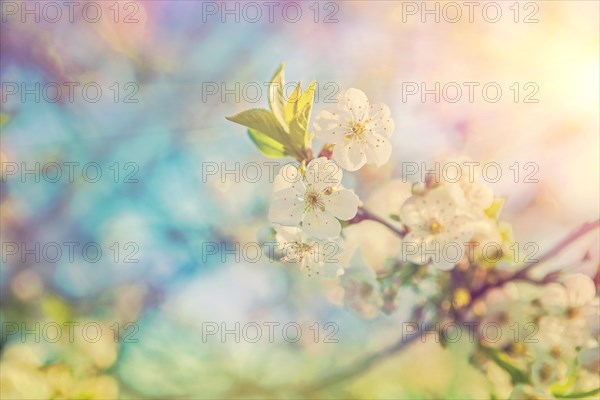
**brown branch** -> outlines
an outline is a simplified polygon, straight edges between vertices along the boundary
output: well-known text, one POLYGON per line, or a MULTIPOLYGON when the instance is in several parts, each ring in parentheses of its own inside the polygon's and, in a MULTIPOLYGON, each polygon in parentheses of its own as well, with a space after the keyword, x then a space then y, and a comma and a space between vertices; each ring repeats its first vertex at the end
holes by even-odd
POLYGON ((491 289, 500 287, 509 282, 514 281, 525 281, 538 284, 543 284, 548 283, 557 277, 557 273, 551 273, 538 281, 529 277, 529 274, 534 267, 556 256, 571 244, 586 234, 600 227, 600 219, 591 222, 585 223, 578 229, 566 237, 550 249, 540 257, 523 265, 518 271, 493 283, 484 286, 472 294, 472 301, 484 295, 491 289))
POLYGON ((385 226, 391 230, 402 239, 407 233, 407 231, 401 229, 395 226, 382 218, 377 216, 364 207, 359 207, 357 213, 355 217, 348 221, 349 224, 356 224, 360 222, 365 220, 369 220, 377 222, 385 226))
POLYGON ((339 372, 330 375, 315 382, 303 386, 297 391, 303 395, 307 395, 344 381, 361 374, 376 364, 401 351, 407 347, 421 336, 421 332, 430 330, 432 328, 428 325, 422 328, 419 326, 417 330, 411 333, 412 336, 407 337, 403 336, 396 342, 392 345, 378 352, 363 357, 352 366, 339 372))

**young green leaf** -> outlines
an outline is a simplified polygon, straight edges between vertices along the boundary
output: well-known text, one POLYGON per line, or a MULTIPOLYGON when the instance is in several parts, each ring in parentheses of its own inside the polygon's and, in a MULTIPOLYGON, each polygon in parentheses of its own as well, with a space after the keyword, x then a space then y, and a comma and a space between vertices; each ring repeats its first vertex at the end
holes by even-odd
POLYGON ((285 118, 287 123, 289 124, 298 110, 297 106, 299 101, 302 94, 301 83, 299 82, 292 93, 289 97, 287 102, 285 106, 285 118))
MULTIPOLYGON (((312 81, 311 83, 301 94, 296 107, 296 112, 303 110, 306 105, 310 104, 312 110, 312 105, 313 103, 316 85, 316 81, 312 81)), ((310 120, 310 112, 308 117, 310 120)))
POLYGON ((274 114, 264 109, 250 109, 241 112, 233 116, 227 117, 225 118, 228 120, 263 133, 266 135, 279 142, 285 144, 286 142, 287 133, 275 117, 274 114))
POLYGON ((269 105, 272 112, 281 125, 285 130, 287 127, 287 123, 285 117, 285 101, 283 92, 283 88, 285 84, 284 73, 284 63, 281 63, 271 80, 268 93, 269 99, 269 105))
POLYGON ((510 374, 512 383, 514 384, 523 383, 529 383, 529 378, 526 372, 518 368, 502 350, 495 349, 488 347, 482 347, 482 349, 491 360, 495 362, 498 366, 510 374))
POLYGON ((505 199, 503 198, 495 198, 491 206, 484 211, 487 216, 494 219, 498 219, 501 211, 505 203, 505 199))
POLYGON ((270 111, 263 109, 251 109, 242 112, 230 117, 225 118, 229 120, 261 133, 284 146, 285 153, 296 158, 299 162, 305 158, 305 148, 300 138, 295 139, 283 128, 274 115, 270 111))
POLYGON ((285 146, 281 143, 273 139, 267 135, 254 129, 248 128, 248 134, 259 150, 262 154, 268 157, 273 158, 281 158, 286 156, 285 146))
POLYGON ((575 392, 567 394, 557 394, 553 393, 553 394, 556 398, 563 399, 561 398, 570 399, 574 399, 593 398, 593 396, 600 394, 600 387, 584 392, 575 392))
POLYGON ((308 124, 312 107, 312 104, 308 104, 298 113, 293 118, 290 123, 290 138, 294 146, 298 148, 304 149, 306 146, 308 134, 308 124))

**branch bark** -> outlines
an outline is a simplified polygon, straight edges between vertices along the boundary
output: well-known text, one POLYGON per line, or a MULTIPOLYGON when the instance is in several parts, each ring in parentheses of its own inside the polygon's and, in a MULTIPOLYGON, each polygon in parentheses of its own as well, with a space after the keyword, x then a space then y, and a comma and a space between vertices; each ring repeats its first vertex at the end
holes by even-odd
POLYGON ((407 231, 397 227, 380 217, 379 217, 364 207, 359 207, 357 213, 355 217, 348 221, 349 224, 356 224, 360 222, 365 220, 369 220, 377 222, 387 227, 401 238, 403 238, 407 233, 407 231))

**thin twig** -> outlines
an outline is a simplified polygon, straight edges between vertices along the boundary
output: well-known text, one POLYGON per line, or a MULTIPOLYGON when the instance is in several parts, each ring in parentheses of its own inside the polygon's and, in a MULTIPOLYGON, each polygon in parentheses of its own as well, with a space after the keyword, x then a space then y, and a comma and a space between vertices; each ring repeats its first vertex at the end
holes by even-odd
POLYGON ((429 325, 423 328, 419 327, 408 337, 403 336, 391 346, 375 353, 368 355, 362 358, 352 366, 339 372, 333 374, 317 381, 304 386, 298 391, 304 395, 316 392, 325 388, 344 381, 361 374, 374 365, 403 350, 421 336, 420 333, 432 329, 429 325))
POLYGON ((356 216, 347 223, 352 224, 356 224, 360 222, 365 220, 369 220, 377 222, 385 226, 391 230, 401 238, 403 238, 407 233, 406 231, 399 228, 393 225, 387 221, 380 217, 379 217, 364 207, 359 207, 356 216))
POLYGON ((556 278, 556 273, 551 273, 540 280, 534 280, 528 276, 533 267, 550 259, 557 255, 567 247, 578 239, 600 226, 600 219, 591 222, 585 223, 578 229, 563 239, 540 257, 525 264, 516 272, 493 283, 484 286, 472 294, 472 301, 482 296, 488 291, 493 288, 498 288, 511 281, 525 281, 533 283, 545 284, 556 278))

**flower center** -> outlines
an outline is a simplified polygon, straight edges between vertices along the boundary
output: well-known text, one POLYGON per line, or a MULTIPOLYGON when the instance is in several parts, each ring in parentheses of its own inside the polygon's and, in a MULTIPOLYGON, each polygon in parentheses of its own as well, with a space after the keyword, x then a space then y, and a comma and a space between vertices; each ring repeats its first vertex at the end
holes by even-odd
POLYGON ((366 121, 362 121, 364 122, 350 122, 350 132, 347 133, 346 136, 349 139, 356 139, 362 141, 366 140, 365 139, 366 133, 366 121))
POLYGON ((550 351, 550 355, 554 358, 559 360, 562 354, 560 347, 554 345, 550 351))
POLYGON ((552 375, 554 371, 552 366, 551 365, 547 363, 543 363, 543 364, 539 371, 539 377, 542 382, 545 382, 551 379, 552 375))
POLYGON ((565 312, 567 318, 570 319, 574 319, 580 316, 580 310, 576 307, 568 307, 565 312))
POLYGON ((317 192, 312 190, 308 190, 304 197, 305 205, 306 203, 305 210, 313 211, 317 208, 324 212, 325 205, 321 198, 321 194, 317 192))
POLYGON ((433 217, 430 221, 429 226, 429 230, 431 234, 438 234, 442 232, 443 230, 443 226, 434 218, 433 217))
POLYGON ((281 259, 282 262, 302 262, 305 257, 311 253, 312 253, 316 245, 317 244, 310 244, 299 242, 293 242, 288 244, 289 247, 294 250, 291 254, 285 254, 281 259))

